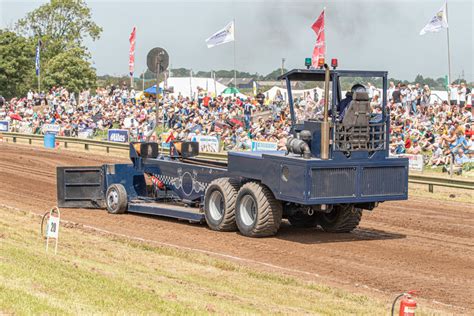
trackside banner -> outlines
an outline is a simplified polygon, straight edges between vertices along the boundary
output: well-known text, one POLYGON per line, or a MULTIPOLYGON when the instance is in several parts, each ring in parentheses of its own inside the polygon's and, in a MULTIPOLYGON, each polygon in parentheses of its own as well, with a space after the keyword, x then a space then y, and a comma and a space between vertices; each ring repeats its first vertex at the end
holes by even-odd
POLYGON ((42 127, 43 133, 47 133, 58 134, 60 132, 61 126, 56 124, 44 124, 42 127))
POLYGON ((7 121, 0 121, 0 132, 8 132, 9 130, 9 122, 7 121))
POLYGON ((264 151, 277 150, 278 148, 278 144, 275 142, 254 141, 253 141, 252 140, 251 147, 251 151, 264 151))
POLYGON ((111 129, 109 130, 108 131, 108 141, 124 143, 128 143, 129 141, 129 132, 128 130, 118 129, 111 129))
POLYGON ((93 129, 89 128, 85 128, 87 129, 80 129, 78 132, 78 138, 85 138, 85 139, 89 138, 93 138, 93 129))
POLYGON ((219 140, 217 137, 213 136, 194 136, 191 140, 199 142, 199 151, 201 152, 216 153, 220 151, 219 140))
POLYGON ((401 155, 395 155, 398 157, 408 158, 409 162, 409 170, 422 172, 423 170, 424 165, 423 160, 423 155, 403 154, 399 154, 401 155))

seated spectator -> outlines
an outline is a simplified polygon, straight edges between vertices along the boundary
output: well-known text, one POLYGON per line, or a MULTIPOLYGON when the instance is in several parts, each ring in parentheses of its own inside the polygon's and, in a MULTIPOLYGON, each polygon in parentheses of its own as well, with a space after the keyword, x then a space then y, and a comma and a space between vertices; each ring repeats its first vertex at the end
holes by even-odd
POLYGON ((462 173, 462 169, 464 164, 469 162, 470 161, 468 157, 465 154, 463 150, 464 149, 459 149, 456 154, 454 158, 454 166, 453 171, 454 173, 459 175, 462 173))

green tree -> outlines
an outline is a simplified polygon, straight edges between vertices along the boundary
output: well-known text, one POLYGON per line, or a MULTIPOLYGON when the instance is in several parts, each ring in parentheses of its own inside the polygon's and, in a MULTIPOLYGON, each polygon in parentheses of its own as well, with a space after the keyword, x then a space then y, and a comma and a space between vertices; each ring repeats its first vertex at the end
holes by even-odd
POLYGON ((25 94, 35 81, 35 50, 34 45, 31 40, 17 35, 10 31, 0 30, 0 94, 7 98, 23 95, 25 94))
POLYGON ((89 61, 87 52, 81 48, 76 47, 58 54, 50 60, 44 72, 43 84, 49 87, 56 86, 62 86, 72 91, 78 92, 84 89, 96 87, 96 73, 94 68, 92 68, 89 61))
POLYGON ((25 36, 39 38, 43 41, 46 54, 51 57, 64 51, 71 46, 82 46, 84 38, 89 37, 93 40, 97 40, 100 36, 102 28, 93 22, 90 9, 83 0, 51 0, 50 2, 43 5, 27 14, 25 18, 18 20, 16 27, 18 33, 25 36))
POLYGON ((35 45, 38 39, 42 40, 41 57, 42 86, 48 87, 60 85, 76 90, 86 88, 90 85, 95 86, 96 80, 95 69, 91 67, 89 53, 83 44, 84 38, 98 39, 102 30, 92 19, 90 9, 83 0, 52 0, 30 12, 22 19, 18 20, 15 26, 18 34, 29 38, 35 45))
MULTIPOLYGON (((277 80, 277 79, 281 74, 281 68, 279 68, 264 76, 264 78, 262 79, 267 80, 277 80)), ((287 69, 283 69, 283 73, 286 73, 288 71, 287 69)))
MULTIPOLYGON (((175 69, 171 69, 172 76, 175 77, 189 77, 190 75, 190 69, 182 68, 177 68, 175 69)), ((147 78, 146 76, 145 78, 147 78)))

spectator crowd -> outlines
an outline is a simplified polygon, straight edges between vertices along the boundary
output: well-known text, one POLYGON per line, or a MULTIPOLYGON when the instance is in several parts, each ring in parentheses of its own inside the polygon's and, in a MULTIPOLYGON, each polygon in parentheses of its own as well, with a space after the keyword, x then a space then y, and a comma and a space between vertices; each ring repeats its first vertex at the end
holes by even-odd
MULTIPOLYGON (((164 95, 160 100, 157 114, 155 99, 122 85, 96 89, 93 94, 90 90, 83 91, 77 95, 61 87, 56 87, 47 92, 28 92, 26 96, 5 101, 0 96, 0 120, 9 121, 11 131, 36 134, 43 133, 45 127, 52 124, 61 126, 60 135, 69 136, 102 136, 109 128, 128 129, 133 140, 157 139, 161 131, 167 131, 179 139, 190 139, 196 135, 218 136, 225 150, 249 150, 252 140, 276 142, 279 149, 283 149, 290 131, 289 110, 280 92, 271 101, 261 92, 254 98, 237 98, 233 96, 221 96, 212 97, 205 91, 199 88, 196 98, 164 95)), ((391 119, 391 136, 390 153, 395 154, 422 154, 430 167, 445 166, 453 159, 457 172, 474 160, 472 98, 472 91, 465 83, 449 85, 449 102, 433 97, 428 86, 395 84, 391 82, 388 91, 388 108, 391 119)), ((324 97, 314 92, 295 99, 295 113, 298 120, 317 117, 321 113, 324 97)), ((381 91, 368 82, 366 86, 370 99, 370 104, 374 113, 381 113, 381 91)))

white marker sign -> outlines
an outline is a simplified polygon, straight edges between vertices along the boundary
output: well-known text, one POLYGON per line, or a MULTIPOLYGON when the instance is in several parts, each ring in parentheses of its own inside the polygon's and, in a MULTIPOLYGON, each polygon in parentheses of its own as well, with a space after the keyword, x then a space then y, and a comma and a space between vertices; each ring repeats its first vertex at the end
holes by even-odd
POLYGON ((50 238, 53 238, 55 241, 55 254, 57 253, 57 249, 59 236, 60 216, 60 212, 58 207, 55 207, 50 210, 49 215, 46 232, 46 252, 48 252, 50 238))
POLYGON ((47 232, 47 237, 52 238, 56 238, 57 240, 59 233, 59 224, 60 220, 58 217, 52 216, 51 216, 48 221, 47 232))

